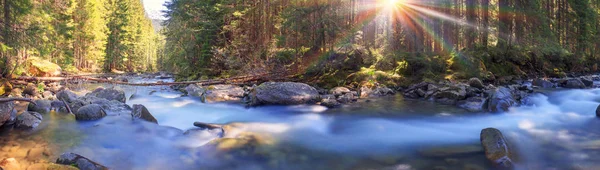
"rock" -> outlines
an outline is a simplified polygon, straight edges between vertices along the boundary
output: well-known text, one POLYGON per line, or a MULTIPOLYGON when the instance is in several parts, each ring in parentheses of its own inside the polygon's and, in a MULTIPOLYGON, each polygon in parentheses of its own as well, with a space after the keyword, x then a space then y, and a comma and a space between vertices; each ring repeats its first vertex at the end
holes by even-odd
POLYGON ((30 111, 37 112, 42 114, 46 114, 50 112, 52 107, 52 102, 49 100, 35 100, 35 105, 30 103, 28 106, 28 111, 30 111))
POLYGON ((593 85, 593 80, 591 78, 587 77, 582 77, 578 79, 587 87, 592 87, 593 85))
POLYGON ((31 97, 35 97, 39 95, 39 93, 38 89, 36 85, 32 83, 28 83, 26 87, 24 88, 23 93, 24 95, 31 97))
POLYGON ((3 126, 5 123, 10 122, 12 116, 14 118, 15 113, 16 115, 16 111, 14 108, 14 102, 12 101, 8 102, 6 102, 0 103, 0 126, 3 126))
POLYGON ((46 91, 42 93, 42 97, 47 100, 53 100, 55 98, 54 94, 50 91, 46 91))
POLYGON ((113 86, 113 88, 97 90, 95 90, 91 93, 90 93, 85 96, 92 96, 109 100, 115 100, 124 103, 126 102, 125 92, 121 89, 115 88, 113 86))
POLYGON ((457 104, 458 107, 465 109, 471 112, 481 112, 484 110, 486 99, 482 97, 471 97, 464 100, 458 101, 457 104))
POLYGON ((244 95, 244 90, 242 87, 231 85, 211 85, 213 86, 208 86, 203 92, 201 95, 201 98, 203 102, 214 102, 233 101, 238 101, 242 99, 244 95))
POLYGON ((487 107, 489 112, 503 112, 508 111, 509 108, 513 106, 517 105, 517 103, 511 93, 511 90, 505 87, 500 87, 495 89, 494 89, 490 92, 490 96, 488 100, 488 105, 487 107))
POLYGON ((134 104, 133 107, 133 109, 131 113, 132 117, 132 119, 140 119, 144 120, 158 124, 157 121, 152 114, 148 111, 146 107, 140 104, 134 104))
POLYGON ((36 57, 28 57, 25 64, 27 71, 27 73, 31 75, 31 76, 44 77, 60 76, 62 70, 61 69, 58 65, 46 60, 36 57))
POLYGON ((336 97, 341 96, 347 93, 350 93, 351 92, 350 89, 349 89, 345 87, 336 87, 332 89, 329 92, 329 94, 331 94, 335 96, 336 97))
POLYGON ((514 167, 512 158, 513 156, 508 143, 502 134, 498 129, 492 128, 487 128, 482 130, 480 134, 480 138, 481 144, 485 152, 486 158, 490 161, 497 167, 501 169, 513 169, 514 167))
POLYGON ((124 76, 117 76, 119 77, 116 77, 112 80, 123 82, 129 82, 128 78, 124 76))
POLYGON ((285 105, 310 104, 318 102, 320 97, 318 91, 314 88, 308 85, 303 83, 287 82, 266 82, 254 88, 250 95, 251 99, 250 105, 254 106, 266 104, 285 105))
POLYGON ((0 169, 7 170, 21 170, 21 166, 18 161, 14 158, 6 158, 1 161, 0 162, 0 169))
POLYGON ((599 117, 600 117, 600 104, 597 108, 596 112, 596 116, 599 117))
POLYGON ((562 87, 567 88, 578 89, 582 89, 586 88, 586 85, 579 79, 569 79, 565 81, 562 81, 561 83, 562 87))
POLYGON ((39 147, 38 148, 34 148, 29 150, 27 157, 27 159, 32 160, 40 160, 38 159, 42 158, 44 150, 45 150, 45 148, 39 147))
POLYGON ((349 103, 357 101, 358 97, 358 93, 355 91, 350 91, 350 93, 346 93, 343 95, 339 96, 336 98, 337 102, 341 103, 342 104, 349 103))
POLYGON ((53 93, 57 93, 63 88, 60 84, 56 82, 51 82, 53 83, 49 83, 47 86, 47 90, 51 91, 53 93))
POLYGON ((16 128, 27 129, 31 129, 36 127, 41 123, 43 118, 42 115, 36 112, 33 112, 27 111, 22 113, 17 117, 17 119, 15 125, 16 128))
POLYGON ((77 95, 71 91, 69 90, 63 90, 56 93, 56 97, 59 101, 60 100, 64 101, 68 103, 72 103, 76 101, 74 100, 77 100, 77 95))
POLYGON ((468 82, 469 86, 474 87, 480 89, 484 89, 485 87, 483 83, 480 79, 476 78, 472 78, 468 80, 468 82))
POLYGON ((88 104, 90 105, 86 105, 78 109, 75 114, 76 118, 76 120, 97 120, 102 118, 106 116, 106 112, 104 110, 100 105, 96 104, 88 104))
POLYGON ((79 169, 73 166, 68 165, 64 165, 52 163, 36 163, 31 165, 26 169, 29 170, 79 170, 79 169))
POLYGON ((336 97, 332 95, 324 95, 322 96, 322 100, 320 104, 321 105, 330 108, 335 108, 341 106, 341 103, 337 101, 338 100, 334 98, 336 97))
POLYGON ((185 89, 185 90, 189 96, 197 97, 201 97, 205 90, 205 89, 198 85, 194 84, 192 84, 188 85, 185 89))
POLYGON ((89 160, 89 159, 77 154, 73 153, 62 153, 55 163, 59 164, 67 165, 71 165, 83 170, 108 170, 108 168, 93 161, 89 160))
POLYGON ((439 88, 437 93, 433 94, 433 96, 436 102, 443 104, 450 105, 454 105, 460 100, 462 100, 466 98, 466 87, 462 86, 449 86, 445 87, 439 88))
POLYGON ((382 85, 378 85, 380 86, 372 87, 362 86, 360 89, 360 98, 378 97, 395 94, 395 91, 382 85))

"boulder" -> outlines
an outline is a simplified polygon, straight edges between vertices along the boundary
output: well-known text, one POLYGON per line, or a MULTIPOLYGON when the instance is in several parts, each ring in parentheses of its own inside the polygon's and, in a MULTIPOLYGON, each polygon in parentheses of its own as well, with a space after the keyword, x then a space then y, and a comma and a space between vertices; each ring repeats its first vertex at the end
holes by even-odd
POLYGON ((36 85, 32 83, 28 83, 26 87, 24 88, 23 93, 25 96, 34 97, 39 96, 39 92, 37 87, 36 85))
POLYGON ((77 95, 71 91, 69 90, 63 90, 56 93, 56 97, 59 101, 60 100, 64 101, 68 103, 72 103, 76 101, 74 100, 77 100, 77 95))
POLYGON ((51 82, 53 83, 49 83, 47 86, 47 90, 51 91, 52 93, 56 93, 60 91, 60 90, 64 88, 60 85, 60 84, 56 82, 51 82))
POLYGON ((60 76, 62 70, 61 69, 58 65, 46 60, 36 57, 28 57, 25 64, 27 71, 27 73, 31 75, 31 76, 44 77, 60 76))
POLYGON ((35 104, 30 103, 28 106, 28 111, 30 111, 37 112, 42 114, 46 114, 50 112, 52 107, 52 101, 48 100, 35 100, 35 104))
POLYGON ((532 85, 535 86, 542 88, 553 88, 557 86, 553 83, 549 81, 541 79, 537 78, 539 79, 535 79, 532 81, 532 85))
POLYGON ((185 88, 185 92, 186 90, 188 96, 199 97, 201 97, 205 90, 205 89, 200 86, 196 84, 190 84, 185 88))
MULTIPOLYGON (((19 162, 14 158, 6 158, 0 161, 0 169, 7 170, 21 170, 22 168, 19 162)), ((24 166, 23 168, 25 168, 24 166)))
POLYGON ((14 118, 14 115, 16 115, 16 111, 14 108, 14 102, 12 101, 8 102, 4 102, 0 103, 0 126, 2 126, 7 123, 10 122, 11 122, 11 118, 14 118))
POLYGON ((238 101, 242 99, 244 95, 244 89, 241 87, 233 85, 211 85, 213 86, 208 86, 203 92, 201 95, 202 102, 213 102, 232 101, 238 101))
POLYGON ((485 152, 486 158, 494 164, 497 168, 502 169, 514 169, 513 156, 511 149, 507 141, 499 130, 494 128, 487 128, 482 130, 480 134, 480 138, 481 144, 485 152))
POLYGON ((588 77, 582 77, 578 79, 587 87, 592 87, 594 82, 593 82, 592 78, 588 77))
POLYGON ((581 89, 586 88, 586 85, 579 79, 569 79, 565 81, 561 81, 561 86, 565 88, 577 89, 581 89))
POLYGON ((15 125, 16 128, 26 129, 30 129, 35 128, 41 123, 43 118, 42 115, 36 112, 33 112, 27 111, 22 113, 17 117, 17 119, 15 125))
POLYGON ((485 87, 483 83, 480 79, 476 78, 472 78, 468 80, 468 82, 469 86, 474 87, 480 89, 484 89, 485 87))
POLYGON ((88 104, 90 105, 86 105, 78 109, 75 114, 77 120, 97 120, 102 118, 106 116, 106 112, 104 110, 100 105, 96 104, 88 104))
POLYGON ((465 109, 471 112, 481 112, 484 110, 486 99, 482 97, 471 97, 464 100, 458 101, 457 104, 458 107, 465 109))
POLYGON ((303 83, 287 82, 266 82, 254 88, 250 95, 251 97, 250 105, 256 106, 257 105, 269 104, 282 105, 311 104, 318 102, 320 97, 318 91, 314 88, 308 85, 303 83))
POLYGON ((331 94, 337 97, 337 96, 341 96, 347 93, 350 93, 351 92, 350 89, 349 89, 345 87, 336 87, 332 89, 329 92, 329 94, 331 94))
POLYGON ((382 96, 391 95, 395 94, 395 91, 387 87, 382 85, 377 85, 379 86, 372 87, 362 86, 360 89, 360 98, 381 97, 382 96))
POLYGON ((132 119, 140 119, 145 120, 149 122, 157 123, 157 121, 152 114, 148 111, 146 107, 140 104, 134 104, 133 107, 133 109, 131 113, 132 119))
POLYGON ((358 97, 358 93, 355 91, 351 91, 348 93, 346 93, 342 95, 336 97, 337 102, 341 103, 342 104, 349 103, 357 101, 358 97))
POLYGON ((513 106, 517 105, 517 102, 512 95, 511 90, 505 87, 501 87, 491 90, 489 99, 488 100, 488 105, 487 107, 489 112, 503 112, 508 111, 509 108, 513 106))
POLYGON ((50 91, 46 91, 42 93, 42 97, 47 100, 53 100, 55 98, 54 94, 50 91))
POLYGON ((56 163, 59 164, 75 166, 76 167, 83 170, 108 170, 108 168, 80 155, 73 153, 64 153, 60 155, 61 156, 57 159, 56 163))
POLYGON ((115 100, 124 103, 126 102, 125 92, 121 89, 117 88, 112 87, 114 88, 102 89, 97 89, 95 90, 91 93, 86 94, 86 96, 92 96, 109 100, 115 100))
POLYGON ((437 93, 433 94, 433 98, 434 97, 436 102, 443 104, 452 105, 456 104, 459 100, 462 100, 466 98, 466 87, 462 86, 449 86, 445 87, 439 88, 437 93))
POLYGON ((600 117, 600 105, 599 105, 596 110, 596 116, 599 117, 600 117))
POLYGON ((322 98, 320 105, 330 108, 335 108, 341 106, 341 103, 337 101, 337 99, 332 95, 324 95, 320 98, 322 98))

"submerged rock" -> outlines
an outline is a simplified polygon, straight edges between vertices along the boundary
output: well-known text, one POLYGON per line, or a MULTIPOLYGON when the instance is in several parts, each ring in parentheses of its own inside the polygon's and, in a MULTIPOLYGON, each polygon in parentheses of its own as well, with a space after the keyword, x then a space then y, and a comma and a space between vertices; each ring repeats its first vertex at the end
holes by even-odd
POLYGON ((121 89, 115 88, 111 88, 107 89, 97 89, 93 91, 93 92, 86 95, 87 96, 92 96, 109 100, 115 100, 124 103, 126 102, 125 92, 121 89))
POLYGON ((55 163, 59 164, 67 165, 71 165, 83 170, 108 170, 108 168, 93 161, 89 160, 89 159, 77 154, 73 153, 62 153, 55 163))
POLYGON ((77 120, 97 120, 102 118, 106 116, 106 112, 104 110, 100 105, 96 104, 89 104, 79 108, 75 114, 77 120))
POLYGON ((146 107, 140 104, 134 104, 133 107, 133 109, 131 113, 132 119, 140 119, 155 123, 157 123, 157 121, 152 114, 148 111, 146 107))
POLYGON ((511 90, 505 87, 500 87, 491 91, 490 96, 488 100, 488 105, 487 107, 489 112, 503 112, 508 111, 509 108, 516 105, 518 103, 517 102, 512 95, 511 90))
POLYGON ((502 134, 498 129, 492 128, 487 128, 482 130, 480 134, 480 138, 481 144, 485 152, 486 158, 490 161, 497 167, 501 169, 513 169, 514 167, 512 158, 513 156, 508 143, 502 134))
POLYGON ((37 112, 42 114, 46 114, 50 112, 52 107, 52 101, 48 100, 35 100, 35 103, 37 104, 31 104, 31 102, 28 106, 28 111, 30 111, 37 112))
POLYGON ((600 117, 600 105, 599 105, 596 110, 596 116, 599 117, 600 117))
POLYGON ((35 128, 41 123, 43 118, 42 115, 36 112, 33 112, 27 111, 20 114, 17 118, 15 125, 16 128, 26 129, 30 129, 35 128))
POLYGON ((0 103, 0 126, 3 126, 5 123, 10 122, 11 117, 14 117, 15 113, 16 115, 16 111, 14 108, 14 102, 12 101, 8 102, 6 102, 0 103))
POLYGON ((254 106, 266 104, 285 105, 310 104, 318 102, 320 97, 318 92, 315 88, 303 83, 287 82, 266 82, 254 88, 250 95, 251 98, 250 105, 254 106))

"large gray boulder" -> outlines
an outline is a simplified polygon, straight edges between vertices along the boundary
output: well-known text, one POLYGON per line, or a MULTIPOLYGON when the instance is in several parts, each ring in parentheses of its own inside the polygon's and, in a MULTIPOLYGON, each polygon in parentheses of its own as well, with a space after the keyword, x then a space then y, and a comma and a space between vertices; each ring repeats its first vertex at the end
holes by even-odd
POLYGON ((238 101, 242 99, 244 95, 244 91, 242 87, 237 86, 233 85, 214 85, 204 88, 207 90, 203 90, 203 93, 201 94, 201 98, 203 102, 214 102, 233 101, 238 101))
POLYGON ((383 85, 378 85, 373 87, 361 86, 359 94, 360 94, 360 98, 365 98, 380 97, 384 96, 391 95, 395 94, 395 91, 383 85))
POLYGON ((56 93, 56 98, 59 100, 66 101, 64 102, 70 103, 75 102, 77 99, 77 95, 71 91, 69 90, 63 90, 56 93))
POLYGON ((30 103, 28 106, 28 111, 30 111, 37 112, 42 114, 46 114, 50 112, 52 107, 52 101, 48 100, 35 100, 35 104, 30 103))
POLYGON ((600 105, 599 105, 596 110, 596 116, 599 117, 600 117, 600 105))
POLYGON ((502 169, 514 169, 513 154, 509 145, 507 141, 499 130, 494 128, 486 128, 481 131, 480 136, 480 140, 481 144, 484 149, 485 153, 487 159, 493 163, 497 168, 502 169))
POLYGON ((115 100, 124 103, 126 102, 125 92, 121 89, 117 88, 112 87, 114 88, 103 89, 99 89, 95 90, 91 93, 89 93, 85 96, 92 96, 109 100, 115 100))
POLYGON ((16 111, 14 108, 14 102, 12 101, 8 102, 1 102, 0 105, 0 126, 2 126, 6 123, 11 122, 11 118, 14 119, 16 112, 16 111))
POLYGON ((593 79, 590 77, 582 77, 578 79, 587 87, 592 87, 593 85, 593 79))
POLYGON ((189 96, 197 97, 201 97, 205 90, 205 89, 200 86, 196 84, 192 84, 188 85, 185 89, 185 90, 189 96))
POLYGON ((480 79, 476 78, 472 78, 468 80, 468 82, 469 86, 474 87, 480 89, 484 89, 485 87, 483 83, 480 79))
POLYGON ((144 105, 138 104, 134 104, 133 107, 133 109, 131 113, 132 119, 141 119, 150 122, 157 123, 157 121, 155 117, 150 113, 144 105))
POLYGON ((565 88, 578 89, 582 89, 586 88, 586 85, 579 79, 569 79, 565 81, 563 81, 561 82, 561 86, 565 88))
POLYGON ((471 97, 464 100, 458 101, 457 104, 458 107, 465 109, 471 112, 482 112, 485 108, 485 103, 486 99, 482 97, 471 97))
POLYGON ((465 86, 449 86, 445 87, 439 88, 437 93, 433 94, 433 96, 436 102, 443 104, 452 105, 456 104, 459 100, 463 100, 465 99, 467 94, 465 86))
POLYGON ((488 100, 488 105, 487 107, 489 112, 503 112, 508 111, 509 108, 518 104, 517 103, 512 94, 510 89, 505 87, 498 87, 500 88, 493 89, 490 94, 490 96, 488 100))
POLYGON ((108 168, 80 155, 73 153, 62 153, 55 163, 59 164, 68 165, 74 166, 82 170, 108 170, 108 168))
POLYGON ((22 113, 17 117, 17 119, 15 125, 16 128, 27 129, 31 129, 36 127, 41 123, 43 118, 42 115, 36 112, 33 112, 27 111, 22 113))
POLYGON ((75 114, 77 120, 97 120, 102 118, 106 116, 106 112, 104 110, 100 105, 96 104, 89 104, 79 108, 75 114))
POLYGON ((318 92, 315 88, 303 83, 287 82, 266 82, 254 88, 250 94, 251 100, 249 104, 254 106, 259 105, 269 104, 280 105, 288 105, 307 104, 314 103, 318 102, 320 97, 318 92))

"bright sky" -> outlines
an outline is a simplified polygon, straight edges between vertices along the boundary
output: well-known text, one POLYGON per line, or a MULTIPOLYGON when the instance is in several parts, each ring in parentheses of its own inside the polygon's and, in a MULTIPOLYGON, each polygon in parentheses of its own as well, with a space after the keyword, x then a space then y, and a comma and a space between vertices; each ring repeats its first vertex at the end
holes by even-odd
POLYGON ((163 15, 161 11, 166 10, 166 6, 165 8, 163 5, 167 0, 143 0, 144 7, 149 15, 151 19, 164 19, 163 15))

